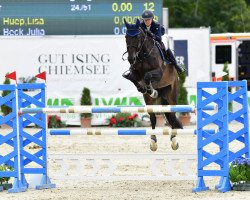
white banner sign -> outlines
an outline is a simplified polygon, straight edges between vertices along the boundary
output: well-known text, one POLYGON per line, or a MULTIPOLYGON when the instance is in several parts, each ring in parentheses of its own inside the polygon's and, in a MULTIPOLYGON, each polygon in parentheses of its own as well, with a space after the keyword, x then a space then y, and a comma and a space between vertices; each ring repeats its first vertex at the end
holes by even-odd
POLYGON ((1 80, 3 80, 5 73, 15 71, 16 69, 18 77, 24 77, 33 76, 43 71, 47 71, 48 92, 55 92, 60 91, 66 93, 74 89, 80 92, 83 87, 88 87, 91 91, 96 92, 105 90, 106 91, 134 90, 134 86, 122 77, 122 73, 129 69, 129 62, 122 60, 122 55, 126 50, 126 45, 124 36, 120 37, 116 36, 105 36, 63 37, 57 36, 59 37, 45 37, 39 38, 35 37, 29 38, 24 37, 20 38, 1 38, 0 43, 1 55, 0 64, 1 68, 0 73, 1 80))

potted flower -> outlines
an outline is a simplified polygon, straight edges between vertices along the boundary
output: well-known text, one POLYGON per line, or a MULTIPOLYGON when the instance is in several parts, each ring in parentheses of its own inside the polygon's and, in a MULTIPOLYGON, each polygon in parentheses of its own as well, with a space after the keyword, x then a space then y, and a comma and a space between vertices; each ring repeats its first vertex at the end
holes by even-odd
MULTIPOLYGON (((84 87, 82 93, 80 101, 80 104, 83 106, 88 106, 92 105, 91 97, 90 92, 90 90, 88 88, 84 87)), ((91 118, 92 114, 90 113, 81 113, 81 127, 83 127, 88 128, 86 127, 91 127, 91 118)))
MULTIPOLYGON (((185 86, 184 85, 186 78, 186 73, 182 73, 179 75, 180 85, 180 93, 178 99, 178 105, 188 105, 188 94, 185 86)), ((179 119, 183 125, 189 125, 190 123, 190 121, 191 117, 189 112, 181 112, 183 113, 179 113, 179 119)))
POLYGON ((110 126, 115 127, 137 127, 141 126, 141 123, 138 117, 138 114, 124 113, 118 113, 116 114, 111 116, 111 118, 107 119, 110 126))
POLYGON ((231 164, 229 170, 229 176, 230 180, 232 183, 232 188, 233 190, 242 191, 250 191, 250 158, 236 158, 231 164))
MULTIPOLYGON (((12 188, 12 184, 8 182, 10 179, 10 177, 0 177, 0 192, 2 187, 3 190, 7 190, 11 188, 12 188)), ((12 171, 14 170, 11 166, 7 165, 3 164, 5 165, 0 165, 0 171, 12 171)))
POLYGON ((61 117, 57 115, 49 115, 48 118, 48 122, 47 120, 48 126, 48 128, 61 128, 66 127, 66 125, 62 120, 61 122, 61 117))

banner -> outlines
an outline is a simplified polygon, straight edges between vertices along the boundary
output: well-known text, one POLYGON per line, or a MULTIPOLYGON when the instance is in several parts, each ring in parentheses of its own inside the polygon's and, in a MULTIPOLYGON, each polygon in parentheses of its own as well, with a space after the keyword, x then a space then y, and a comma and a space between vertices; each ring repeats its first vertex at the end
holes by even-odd
POLYGON ((174 49, 176 60, 178 64, 185 67, 187 71, 187 75, 189 75, 188 71, 189 67, 188 64, 188 41, 186 40, 174 40, 174 49))
POLYGON ((122 77, 122 73, 129 69, 129 62, 122 60, 122 55, 126 50, 125 37, 105 36, 86 36, 82 37, 64 36, 62 37, 58 36, 56 37, 41 37, 4 38, 0 40, 1 57, 0 62, 0 77, 3 78, 5 73, 15 71, 17 72, 17 78, 24 77, 33 76, 41 72, 46 71, 47 75, 48 88, 49 92, 62 91, 66 93, 74 88, 81 92, 82 87, 88 87, 92 92, 101 91, 113 91, 135 89, 129 82, 122 77))

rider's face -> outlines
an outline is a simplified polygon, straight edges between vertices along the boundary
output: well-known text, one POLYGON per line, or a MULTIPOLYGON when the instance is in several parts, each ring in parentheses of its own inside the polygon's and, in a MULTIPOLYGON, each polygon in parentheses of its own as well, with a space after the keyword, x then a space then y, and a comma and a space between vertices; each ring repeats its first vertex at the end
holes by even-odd
POLYGON ((153 19, 151 18, 149 19, 143 19, 146 26, 150 26, 152 22, 153 19))

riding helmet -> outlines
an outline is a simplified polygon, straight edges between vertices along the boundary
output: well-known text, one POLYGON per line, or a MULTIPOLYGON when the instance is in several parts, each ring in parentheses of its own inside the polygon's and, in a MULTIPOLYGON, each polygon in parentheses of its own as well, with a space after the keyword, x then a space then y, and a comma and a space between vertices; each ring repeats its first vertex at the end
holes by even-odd
POLYGON ((154 18, 154 15, 152 11, 148 10, 144 10, 142 14, 142 19, 149 19, 154 18))

